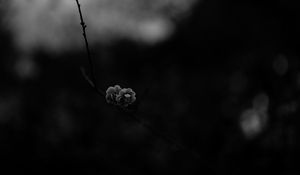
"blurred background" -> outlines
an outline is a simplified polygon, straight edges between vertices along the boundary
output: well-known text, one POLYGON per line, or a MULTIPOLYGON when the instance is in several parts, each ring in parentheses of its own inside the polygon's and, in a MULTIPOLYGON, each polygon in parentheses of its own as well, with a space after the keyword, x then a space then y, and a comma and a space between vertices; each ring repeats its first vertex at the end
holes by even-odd
POLYGON ((118 85, 132 88, 137 94, 137 114, 140 119, 185 146, 189 150, 181 150, 134 121, 123 112, 107 104, 104 98, 95 93, 81 74, 80 67, 84 67, 89 72, 89 67, 76 4, 75 0, 0 0, 0 46, 1 50, 0 69, 0 150, 1 170, 13 173, 53 174, 58 172, 82 174, 200 174, 276 174, 294 175, 299 173, 297 150, 299 143, 299 105, 300 75, 299 50, 300 6, 293 0, 264 1, 204 0, 81 0, 83 16, 87 26, 87 33, 96 70, 98 86, 104 91, 110 86, 118 85))

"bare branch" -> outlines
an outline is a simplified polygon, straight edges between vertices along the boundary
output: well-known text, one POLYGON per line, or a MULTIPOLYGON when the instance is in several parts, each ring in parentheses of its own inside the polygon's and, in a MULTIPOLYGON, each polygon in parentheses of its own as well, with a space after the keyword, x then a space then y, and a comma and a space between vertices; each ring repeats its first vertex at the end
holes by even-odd
POLYGON ((105 93, 101 90, 96 87, 94 83, 89 77, 86 73, 85 69, 82 67, 81 66, 81 71, 83 76, 85 79, 94 90, 100 95, 104 97, 105 97, 105 93))
MULTIPOLYGON (((99 89, 97 88, 96 77, 95 70, 93 61, 92 59, 90 50, 88 41, 86 31, 87 26, 84 21, 83 18, 83 16, 81 10, 81 6, 78 0, 76 0, 76 2, 77 4, 80 17, 80 24, 82 27, 83 35, 84 39, 87 52, 87 54, 89 62, 91 74, 92 80, 91 78, 91 82, 93 82, 93 84, 94 88, 99 89)), ((85 79, 87 77, 86 75, 85 79)))

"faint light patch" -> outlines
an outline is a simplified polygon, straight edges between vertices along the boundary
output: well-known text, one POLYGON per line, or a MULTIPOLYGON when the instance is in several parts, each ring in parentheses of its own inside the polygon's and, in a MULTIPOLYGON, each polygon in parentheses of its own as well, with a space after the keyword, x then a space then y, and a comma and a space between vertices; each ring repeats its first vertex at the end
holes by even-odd
POLYGON ((64 140, 70 138, 76 129, 75 128, 74 123, 72 117, 67 109, 66 109, 59 108, 52 112, 54 113, 46 120, 44 128, 41 128, 41 137, 43 137, 47 141, 54 146, 59 144, 60 143, 64 140))
POLYGON ((279 116, 285 116, 290 115, 294 113, 298 110, 298 105, 296 101, 291 101, 293 102, 290 102, 286 104, 281 105, 278 109, 277 112, 279 116))
POLYGON ((266 114, 261 112, 254 109, 248 109, 242 113, 240 120, 240 126, 246 138, 251 139, 255 137, 262 132, 266 124, 267 119, 267 115, 266 114))
POLYGON ((20 57, 16 62, 14 66, 14 69, 17 76, 18 77, 21 79, 28 79, 35 78, 38 74, 38 68, 36 64, 32 58, 27 56, 22 56, 24 57, 20 57))
POLYGON ((38 48, 42 48, 52 52, 57 51, 63 51, 69 48, 76 46, 76 43, 79 43, 80 39, 75 38, 75 31, 77 31, 75 27, 75 11, 73 14, 72 8, 77 6, 72 6, 74 2, 67 0, 54 1, 46 0, 25 0, 21 1, 13 0, 6 3, 7 8, 5 16, 6 26, 12 31, 13 35, 14 42, 16 46, 20 51, 28 53, 38 48))
MULTIPOLYGON (((87 25, 87 32, 89 40, 91 44, 96 43, 109 44, 124 38, 142 44, 153 44, 161 42, 170 37, 174 30, 176 25, 175 21, 178 21, 189 14, 192 6, 200 1, 192 0, 101 0, 80 0, 84 19, 87 25)), ((53 52, 60 52, 68 50, 75 50, 80 47, 82 47, 83 41, 81 34, 81 30, 78 11, 75 0, 19 0, 11 0, 4 3, 6 7, 5 16, 6 25, 11 31, 16 45, 21 51, 30 52, 38 48, 53 52)))
POLYGON ((269 98, 265 93, 261 93, 257 95, 256 95, 253 100, 252 103, 253 107, 255 110, 263 112, 266 111, 269 105, 269 98))
POLYGON ((81 128, 76 125, 72 111, 68 108, 68 104, 70 104, 69 98, 70 98, 69 94, 63 90, 57 94, 53 95, 53 96, 51 100, 51 104, 48 109, 45 109, 41 115, 43 115, 44 116, 42 120, 37 127, 37 133, 41 140, 47 141, 46 142, 50 145, 55 147, 58 146, 66 140, 72 138, 74 133, 79 129, 81 128))
POLYGON ((71 115, 70 114, 67 110, 63 109, 60 110, 56 112, 58 112, 55 116, 57 123, 57 128, 59 128, 59 130, 61 134, 61 135, 66 136, 70 136, 68 135, 72 134, 73 130, 74 130, 74 126, 71 115))
POLYGON ((273 64, 273 68, 276 73, 281 76, 282 76, 287 73, 289 66, 288 60, 286 56, 281 54, 282 55, 279 55, 274 59, 273 64))
POLYGON ((154 20, 145 21, 141 23, 138 27, 141 34, 141 40, 148 41, 150 45, 150 43, 156 43, 164 40, 168 38, 173 32, 173 25, 166 20, 160 19, 152 19, 154 20))
POLYGON ((259 135, 265 128, 267 124, 268 116, 267 112, 269 101, 269 100, 266 94, 260 94, 256 96, 255 96, 253 100, 253 107, 249 109, 247 109, 241 114, 239 124, 242 131, 244 135, 247 139, 252 139, 259 135))

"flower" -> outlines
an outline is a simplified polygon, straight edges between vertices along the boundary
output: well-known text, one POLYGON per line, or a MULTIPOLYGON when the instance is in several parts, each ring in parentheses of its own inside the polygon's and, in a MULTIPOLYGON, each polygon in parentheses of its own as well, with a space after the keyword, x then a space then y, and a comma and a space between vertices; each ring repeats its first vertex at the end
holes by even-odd
POLYGON ((136 93, 130 88, 122 88, 118 85, 113 86, 115 87, 109 87, 106 91, 106 99, 107 103, 122 107, 129 107, 127 106, 135 102, 136 98, 136 93))
POLYGON ((118 85, 113 86, 115 87, 109 87, 106 91, 106 99, 107 103, 117 105, 117 99, 116 99, 119 94, 120 91, 122 90, 120 86, 118 85))
POLYGON ((116 98, 116 100, 118 104, 118 105, 126 107, 131 104, 135 102, 136 98, 136 93, 130 88, 123 88, 119 93, 116 98))

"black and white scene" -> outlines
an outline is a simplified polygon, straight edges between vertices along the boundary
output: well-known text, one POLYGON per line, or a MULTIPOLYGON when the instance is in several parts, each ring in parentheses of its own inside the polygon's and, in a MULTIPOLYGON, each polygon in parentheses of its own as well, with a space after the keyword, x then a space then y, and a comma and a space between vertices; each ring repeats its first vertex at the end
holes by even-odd
POLYGON ((52 174, 117 175, 165 175, 169 174, 190 175, 272 175, 276 174, 289 175, 300 175, 299 159, 300 133, 300 5, 294 0, 258 1, 238 0, 0 0, 0 163, 1 174, 52 174))

